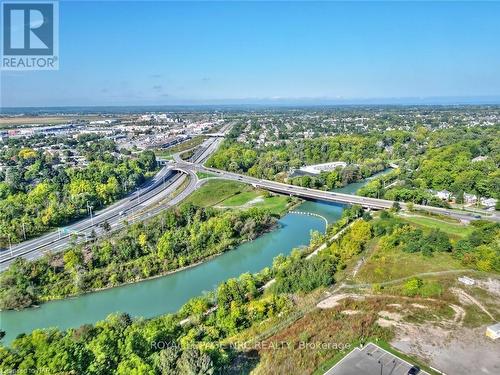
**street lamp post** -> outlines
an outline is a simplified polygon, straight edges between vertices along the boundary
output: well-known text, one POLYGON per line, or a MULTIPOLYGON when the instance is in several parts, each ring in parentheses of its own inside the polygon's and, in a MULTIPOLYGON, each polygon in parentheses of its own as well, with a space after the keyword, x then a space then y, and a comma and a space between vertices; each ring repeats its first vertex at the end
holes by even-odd
POLYGON ((11 256, 11 257, 13 256, 12 245, 11 241, 10 234, 8 236, 9 244, 9 248, 11 256))
POLYGON ((87 203, 87 208, 90 214, 91 221, 92 227, 94 224, 92 212, 92 208, 94 208, 90 205, 89 204, 88 200, 87 203))

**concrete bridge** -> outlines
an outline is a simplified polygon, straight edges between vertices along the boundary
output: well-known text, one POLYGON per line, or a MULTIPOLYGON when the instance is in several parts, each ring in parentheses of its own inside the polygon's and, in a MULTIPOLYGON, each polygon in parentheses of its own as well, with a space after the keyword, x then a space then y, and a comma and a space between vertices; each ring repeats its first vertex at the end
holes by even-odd
MULTIPOLYGON (((214 174, 219 178, 238 181, 252 185, 255 187, 279 193, 302 198, 330 202, 354 205, 359 205, 363 207, 376 210, 385 209, 393 207, 394 201, 359 196, 347 194, 307 188, 266 180, 239 174, 206 167, 201 164, 182 162, 175 164, 174 168, 180 170, 190 170, 214 174)), ((500 217, 494 213, 491 215, 479 214, 462 211, 415 204, 414 209, 421 210, 433 213, 449 216, 459 220, 468 220, 481 219, 500 222, 500 217)), ((399 201, 401 208, 406 209, 408 204, 399 201)))

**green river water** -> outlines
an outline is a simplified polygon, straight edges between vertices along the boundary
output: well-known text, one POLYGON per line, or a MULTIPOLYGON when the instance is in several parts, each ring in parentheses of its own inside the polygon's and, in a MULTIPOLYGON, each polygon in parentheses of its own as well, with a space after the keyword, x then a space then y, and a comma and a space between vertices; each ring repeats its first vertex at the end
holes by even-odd
MULTIPOLYGON (((8 345, 18 334, 40 328, 57 327, 61 329, 79 326, 86 323, 94 323, 115 312, 126 312, 135 317, 151 317, 176 311, 191 298, 213 289, 221 282, 246 272, 254 273, 272 264, 273 258, 279 254, 289 254, 293 248, 308 244, 311 230, 325 231, 325 221, 318 217, 289 213, 279 220, 279 225, 276 230, 265 234, 253 241, 242 244, 236 248, 197 266, 158 278, 57 301, 45 303, 37 308, 31 308, 18 311, 0 311, 0 326, 6 333, 3 343, 8 345)), ((324 217, 331 223, 339 219, 344 207, 340 205, 310 201, 306 201, 296 208, 297 211, 316 213, 324 217)), ((359 182, 337 190, 346 193, 353 193, 366 182, 359 182)))

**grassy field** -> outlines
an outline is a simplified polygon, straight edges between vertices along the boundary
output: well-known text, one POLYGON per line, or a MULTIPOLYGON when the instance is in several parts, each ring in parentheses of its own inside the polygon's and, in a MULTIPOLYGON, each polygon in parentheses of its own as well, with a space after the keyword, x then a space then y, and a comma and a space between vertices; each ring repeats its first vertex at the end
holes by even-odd
POLYGON ((278 195, 275 196, 267 197, 266 196, 262 202, 258 202, 252 206, 263 208, 268 210, 276 214, 281 214, 286 211, 286 209, 289 203, 289 197, 278 195))
POLYGON ((309 374, 320 367, 319 374, 324 373, 323 366, 327 368, 331 367, 333 361, 337 361, 352 350, 353 346, 357 344, 360 337, 376 337, 381 339, 390 340, 392 336, 391 330, 382 328, 376 324, 377 313, 381 308, 376 300, 356 304, 360 311, 358 315, 345 315, 339 312, 343 308, 354 308, 348 301, 341 303, 340 308, 330 309, 314 309, 303 317, 262 342, 261 349, 258 349, 258 363, 252 372, 256 374, 289 374, 294 373, 309 374))
POLYGON ((249 191, 245 191, 228 198, 221 203, 221 205, 229 207, 234 207, 241 206, 257 198, 262 196, 262 192, 256 190, 253 190, 249 191))
POLYGON ((220 180, 210 180, 203 185, 203 186, 188 197, 186 201, 202 207, 214 206, 235 195, 243 192, 247 192, 252 190, 251 186, 234 181, 220 180))
POLYGON ((451 236, 461 238, 465 237, 472 232, 472 227, 457 222, 447 221, 435 218, 415 215, 416 216, 400 216, 400 219, 404 221, 415 225, 416 226, 428 228, 434 228, 439 229, 444 232, 451 236))
POLYGON ((222 180, 210 180, 186 199, 186 201, 202 207, 215 206, 227 207, 237 209, 239 208, 256 207, 267 209, 276 214, 282 214, 286 209, 289 202, 288 197, 284 196, 275 195, 270 196, 265 192, 254 188, 249 185, 234 181, 222 180), (262 200, 257 201, 251 205, 245 206, 248 202, 262 196, 262 200))
POLYGON ((196 172, 197 177, 201 180, 202 179, 208 178, 210 177, 214 177, 215 175, 215 174, 203 172, 196 172))
POLYGON ((397 248, 386 251, 384 251, 378 247, 378 241, 370 243, 371 248, 367 249, 367 253, 371 254, 362 266, 355 278, 356 282, 365 283, 376 283, 394 280, 420 273, 459 269, 464 268, 459 261, 453 258, 451 254, 447 253, 436 253, 432 256, 425 256, 420 253, 407 253, 397 248))

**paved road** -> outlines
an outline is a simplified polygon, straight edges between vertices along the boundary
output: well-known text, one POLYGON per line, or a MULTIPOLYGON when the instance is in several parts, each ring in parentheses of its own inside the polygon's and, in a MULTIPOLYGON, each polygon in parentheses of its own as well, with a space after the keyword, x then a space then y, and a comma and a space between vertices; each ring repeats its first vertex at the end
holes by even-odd
MULTIPOLYGON (((353 195, 300 187, 282 183, 260 179, 207 167, 200 164, 183 161, 174 163, 174 169, 185 171, 190 170, 207 173, 211 173, 220 178, 239 181, 250 184, 256 187, 284 194, 296 196, 303 198, 319 200, 331 202, 360 205, 366 208, 377 209, 387 209, 392 207, 394 201, 364 197, 353 195)), ((496 212, 490 215, 473 213, 451 209, 447 209, 429 206, 419 205, 414 205, 415 209, 422 210, 438 214, 449 216, 456 219, 465 220, 483 219, 493 221, 500 222, 500 218, 496 212)), ((399 202, 403 209, 407 208, 406 203, 399 202)))
MULTIPOLYGON (((143 220, 158 213, 163 210, 177 204, 196 189, 197 178, 194 171, 184 170, 185 174, 181 174, 174 170, 172 165, 167 165, 160 170, 157 175, 138 190, 129 196, 102 210, 95 212, 92 218, 88 217, 66 227, 31 240, 23 242, 3 251, 0 255, 0 271, 5 270, 14 259, 21 256, 29 260, 38 258, 49 252, 57 252, 68 248, 72 242, 82 242, 88 240, 94 233, 97 237, 109 234, 102 227, 103 222, 108 222, 111 227, 111 231, 115 231, 125 226, 127 222, 134 222, 143 220), (190 178, 190 182, 180 194, 172 198, 172 194, 184 183, 186 178, 190 178), (169 202, 163 203, 168 198, 169 202)), ((203 163, 219 146, 224 138, 210 138, 201 144, 191 159, 196 163, 203 163)), ((223 127, 225 132, 230 126, 223 127)), ((176 156, 175 160, 182 160, 176 156)))

